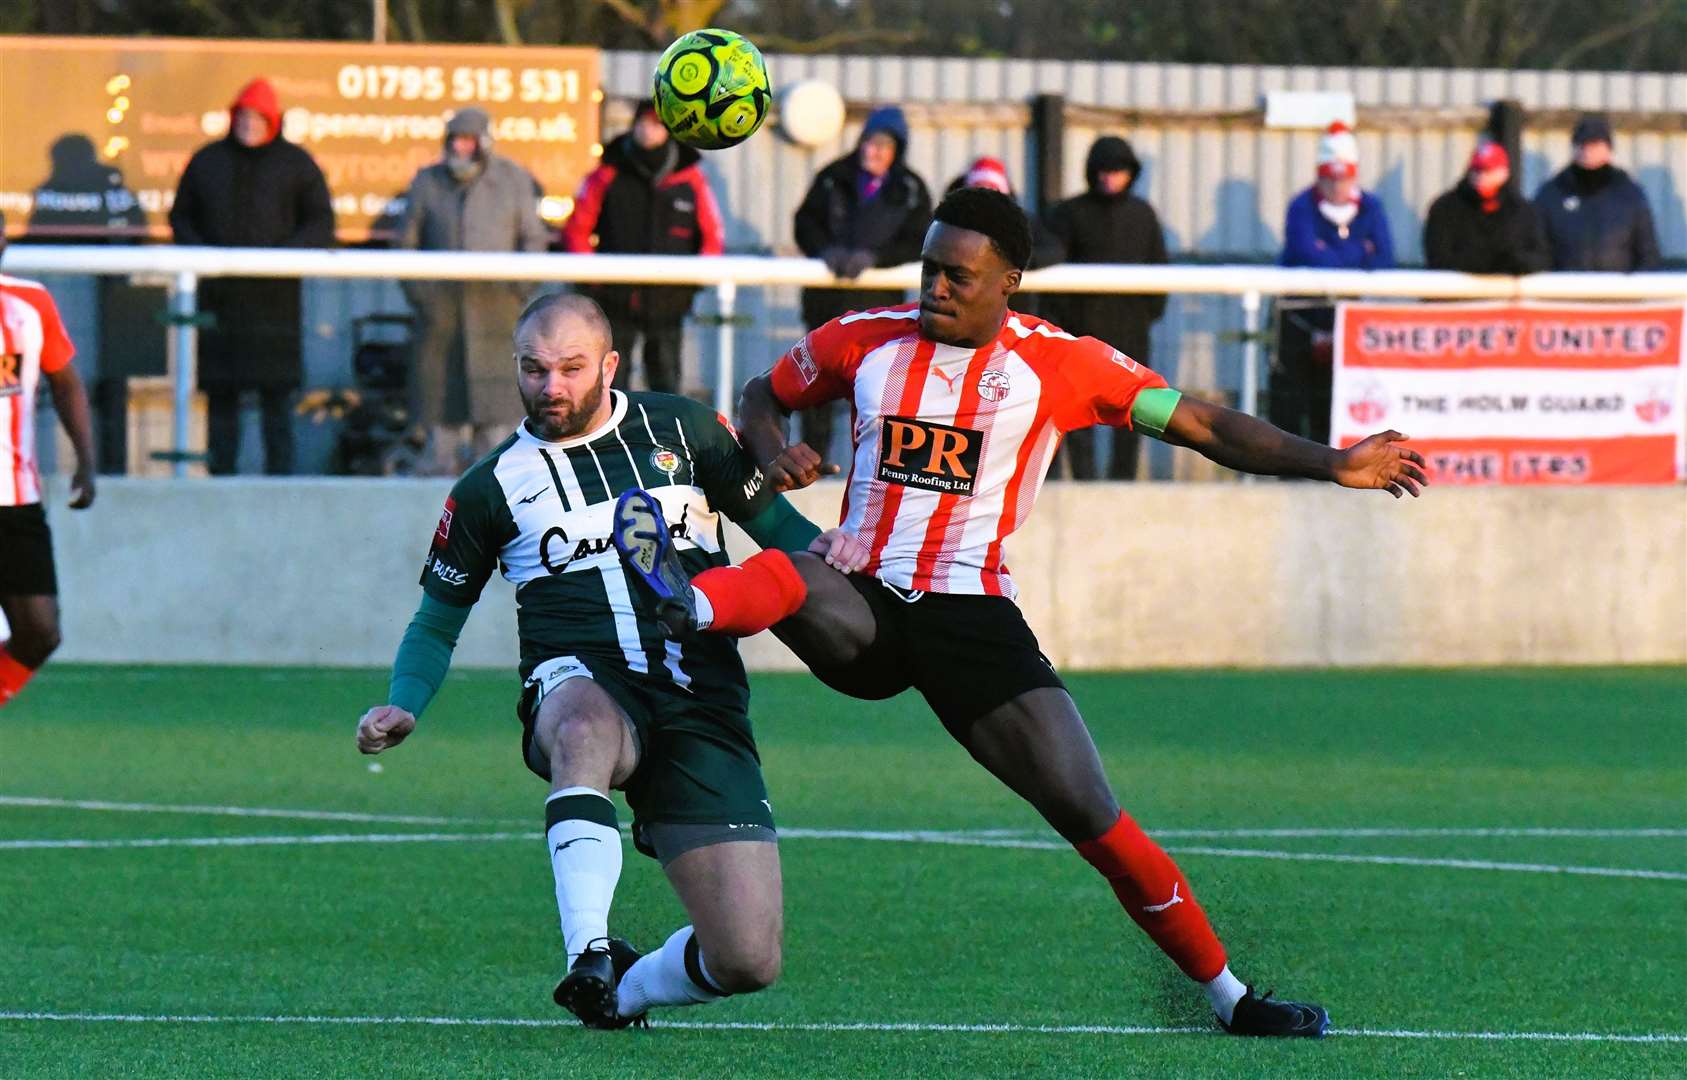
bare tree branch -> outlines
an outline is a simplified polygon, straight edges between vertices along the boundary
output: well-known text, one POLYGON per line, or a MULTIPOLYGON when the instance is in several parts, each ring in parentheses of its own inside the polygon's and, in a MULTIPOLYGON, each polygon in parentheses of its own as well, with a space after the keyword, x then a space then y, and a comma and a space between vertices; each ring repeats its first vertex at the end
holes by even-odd
POLYGON ((1652 23, 1659 21, 1667 11, 1663 2, 1653 4, 1630 20, 1607 27, 1582 39, 1559 53, 1550 66, 1555 69, 1564 69, 1576 57, 1586 52, 1617 41, 1636 33, 1652 23))
POLYGON ((755 36, 758 44, 763 50, 792 53, 816 53, 835 49, 843 45, 873 42, 890 45, 908 44, 920 39, 918 32, 894 30, 883 28, 861 28, 839 31, 816 38, 803 40, 775 34, 760 33, 755 36))

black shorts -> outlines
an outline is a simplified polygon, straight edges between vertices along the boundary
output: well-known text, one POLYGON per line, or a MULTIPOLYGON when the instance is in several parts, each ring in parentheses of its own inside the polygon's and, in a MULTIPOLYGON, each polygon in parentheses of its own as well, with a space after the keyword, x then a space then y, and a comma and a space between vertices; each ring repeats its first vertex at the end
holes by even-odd
POLYGON ((919 691, 949 732, 961 741, 973 722, 996 707, 1036 688, 1065 688, 1014 601, 1002 596, 924 593, 900 590, 866 574, 851 574, 849 579, 871 608, 877 627, 874 642, 852 664, 837 668, 813 668, 813 673, 830 687, 849 696, 874 700, 890 697, 911 687, 919 691))
POLYGON ((58 593, 50 530, 41 504, 0 508, 0 596, 54 595, 58 593))
POLYGON ((588 678, 608 694, 626 716, 639 755, 638 765, 622 788, 634 815, 633 836, 636 849, 667 864, 689 849, 732 840, 775 842, 775 824, 745 703, 748 695, 726 679, 696 678, 689 691, 666 679, 636 673, 623 664, 594 657, 566 656, 539 663, 526 681, 517 712, 523 727, 522 753, 529 770, 550 781, 550 765, 534 742, 534 725, 544 696, 572 678, 588 678))

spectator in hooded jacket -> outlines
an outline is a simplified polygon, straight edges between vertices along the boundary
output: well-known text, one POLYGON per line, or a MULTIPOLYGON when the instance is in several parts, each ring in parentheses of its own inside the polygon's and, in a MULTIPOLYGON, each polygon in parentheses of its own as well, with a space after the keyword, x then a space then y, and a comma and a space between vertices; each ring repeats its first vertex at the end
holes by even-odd
MULTIPOLYGON (((631 130, 608 143, 599 166, 585 178, 561 235, 566 251, 677 255, 717 255, 723 252, 723 226, 719 207, 701 170, 699 152, 673 140, 648 99, 637 106, 631 130)), ((680 392, 682 322, 698 289, 690 286, 606 285, 583 289, 597 300, 610 319, 614 349, 622 356, 614 385, 628 389, 634 343, 642 337, 641 362, 649 390, 670 393, 680 392)))
MULTIPOLYGON (((183 172, 169 217, 175 243, 184 245, 323 248, 335 243, 334 214, 325 177, 308 152, 281 135, 281 112, 274 88, 260 77, 245 85, 231 105, 228 135, 195 151, 183 172)), ((265 473, 285 476, 293 471, 294 446, 292 400, 302 381, 301 285, 298 279, 209 277, 199 285, 199 304, 215 321, 200 334, 197 382, 206 396, 208 416, 208 471, 215 476, 235 473, 239 455, 242 394, 255 390, 261 406, 265 473)))
MULTIPOLYGON (((1085 163, 1086 192, 1053 205, 1047 213, 1047 229, 1059 249, 1055 260, 1079 263, 1162 264, 1169 262, 1162 226, 1153 207, 1132 192, 1141 174, 1141 165, 1128 141, 1114 136, 1102 136, 1092 144, 1085 163)), ((1166 294, 1050 294, 1044 302, 1048 317, 1068 333, 1099 338, 1144 366, 1150 363, 1150 326, 1163 316, 1167 302, 1166 294)), ((1134 480, 1139 454, 1139 436, 1123 428, 1113 429, 1111 459, 1101 473, 1103 479, 1134 480)), ((1070 463, 1073 479, 1097 479, 1094 451, 1095 431, 1091 428, 1069 432, 1061 455, 1070 463)))
MULTIPOLYGON (((894 266, 918 260, 933 209, 927 184, 905 164, 909 128, 901 109, 888 105, 869 114, 855 150, 825 166, 817 175, 795 215, 795 239, 803 254, 821 259, 838 278, 851 279, 870 268, 894 266)), ((802 294, 802 314, 809 330, 847 312, 902 303, 906 295, 898 290, 824 289, 808 288, 802 294)), ((830 452, 833 404, 803 411, 802 439, 829 463, 837 463, 830 452)))
POLYGON ((1395 268, 1395 258, 1388 220, 1381 201, 1358 185, 1359 163, 1357 141, 1349 128, 1340 122, 1332 124, 1320 141, 1317 156, 1317 178, 1314 184, 1297 195, 1287 208, 1280 264, 1286 267, 1304 267, 1371 270, 1395 268))
MULTIPOLYGON (((417 472, 453 476, 507 435, 524 414, 510 366, 510 330, 524 306, 529 288, 518 283, 497 281, 403 281, 402 286, 421 323, 410 377, 414 420, 428 444, 417 472)), ((418 170, 406 195, 406 213, 395 247, 429 251, 543 252, 549 236, 538 214, 539 184, 523 166, 494 152, 489 114, 476 106, 458 110, 447 123, 442 160, 418 170)))
POLYGON ((1625 171, 1612 165, 1612 131, 1607 118, 1589 113, 1580 119, 1572 132, 1573 161, 1540 188, 1533 201, 1543 221, 1551 252, 1552 270, 1630 272, 1655 269, 1662 259, 1650 207, 1643 191, 1625 171))
POLYGON ((1521 275, 1546 270, 1551 263, 1545 236, 1535 208, 1508 183, 1511 175, 1509 157, 1502 145, 1484 139, 1475 148, 1464 178, 1452 189, 1439 196, 1430 207, 1424 230, 1425 259, 1429 268, 1477 274, 1521 275))

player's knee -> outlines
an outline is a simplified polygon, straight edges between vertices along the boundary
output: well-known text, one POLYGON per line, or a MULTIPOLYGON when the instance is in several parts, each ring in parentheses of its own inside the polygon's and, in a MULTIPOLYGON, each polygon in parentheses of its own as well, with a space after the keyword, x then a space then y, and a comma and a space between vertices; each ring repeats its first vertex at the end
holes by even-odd
POLYGON ((566 715, 559 720, 555 732, 553 757, 564 760, 602 753, 620 745, 623 734, 623 723, 619 718, 609 713, 594 710, 566 715))
POLYGON ((876 629, 871 612, 846 576, 813 553, 801 552, 790 555, 791 561, 807 587, 808 597, 802 609, 775 627, 775 634, 784 639, 786 631, 795 634, 807 649, 786 641, 807 660, 817 647, 830 665, 851 662, 871 645, 876 629))
POLYGON ((762 990, 773 984, 782 973, 782 952, 777 942, 761 946, 736 948, 722 953, 718 956, 705 953, 705 961, 710 978, 722 989, 732 994, 743 994, 762 990))

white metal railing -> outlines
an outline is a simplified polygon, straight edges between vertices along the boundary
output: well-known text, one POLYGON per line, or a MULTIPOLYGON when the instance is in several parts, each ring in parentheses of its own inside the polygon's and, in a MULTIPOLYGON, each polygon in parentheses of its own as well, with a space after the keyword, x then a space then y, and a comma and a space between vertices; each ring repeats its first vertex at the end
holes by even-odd
MULTIPOLYGON (((850 281, 837 280, 819 260, 752 256, 658 256, 431 252, 376 250, 255 249, 158 246, 121 247, 17 245, 5 251, 4 271, 26 275, 55 274, 159 275, 166 278, 172 322, 168 358, 174 387, 174 445, 177 475, 185 474, 189 415, 197 352, 197 287, 200 278, 224 276, 361 279, 466 280, 616 284, 688 284, 713 288, 719 312, 715 399, 719 411, 730 414, 736 389, 733 323, 739 285, 915 289, 919 281, 917 265, 871 270, 850 281)), ((1265 295, 1438 299, 1557 300, 1663 300, 1687 304, 1687 273, 1614 274, 1570 273, 1517 277, 1468 275, 1437 271, 1333 271, 1249 265, 1198 266, 1066 264, 1027 273, 1023 291, 1110 293, 1208 293, 1240 296, 1245 335, 1240 407, 1256 413, 1259 378, 1258 326, 1265 295)))

